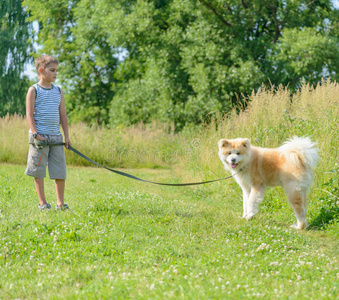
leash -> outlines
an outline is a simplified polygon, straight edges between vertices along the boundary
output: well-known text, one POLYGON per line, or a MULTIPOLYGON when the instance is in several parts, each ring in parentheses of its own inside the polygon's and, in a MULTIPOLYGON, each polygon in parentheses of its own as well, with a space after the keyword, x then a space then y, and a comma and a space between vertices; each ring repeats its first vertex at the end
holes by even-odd
MULTIPOLYGON (((214 180, 207 181, 201 182, 190 183, 176 184, 162 183, 145 180, 132 175, 124 172, 109 168, 98 163, 89 158, 71 146, 68 146, 67 150, 68 149, 69 149, 79 156, 92 163, 98 166, 115 173, 125 177, 144 182, 158 185, 169 186, 187 186, 200 185, 219 181, 228 179, 233 177, 237 174, 243 170, 241 169, 236 173, 227 177, 222 178, 214 180)), ((67 144, 63 143, 58 143, 54 144, 48 144, 45 146, 64 146, 67 144)), ((36 145, 33 143, 28 143, 31 144, 36 145)))

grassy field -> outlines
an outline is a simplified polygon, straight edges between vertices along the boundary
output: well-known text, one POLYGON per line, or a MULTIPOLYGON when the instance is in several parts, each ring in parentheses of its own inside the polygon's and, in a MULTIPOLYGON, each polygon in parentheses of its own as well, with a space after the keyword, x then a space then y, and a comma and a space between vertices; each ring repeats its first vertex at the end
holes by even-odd
MULTIPOLYGON (((262 89, 248 98, 249 104, 246 110, 239 108, 208 125, 187 127, 178 135, 169 126, 154 124, 150 127, 140 125, 125 129, 108 129, 75 124, 71 125, 71 138, 74 147, 95 160, 108 166, 130 168, 128 172, 145 179, 163 182, 188 182, 220 178, 226 175, 217 156, 217 141, 221 138, 248 137, 257 146, 276 147, 292 135, 309 136, 319 147, 321 159, 315 171, 314 183, 309 195, 308 215, 309 229, 297 232, 289 227, 296 220, 282 188, 269 189, 256 217, 248 223, 240 218, 242 214, 241 191, 233 179, 196 187, 163 187, 141 183, 121 177, 102 169, 87 167, 88 163, 67 150, 68 173, 66 200, 73 212, 38 212, 38 202, 32 179, 24 175, 28 147, 26 142, 28 128, 24 119, 19 116, 0 118, 0 277, 0 299, 127 299, 238 299, 243 298, 278 299, 337 299, 339 295, 339 138, 339 87, 337 83, 325 82, 315 87, 304 86, 292 96, 283 86, 276 89, 262 89)), ((53 181, 46 179, 46 193, 48 201, 54 206, 56 201, 53 181)))
MULTIPOLYGON (((337 225, 325 229, 319 225, 301 232, 288 228, 295 221, 292 210, 284 201, 276 198, 277 192, 271 192, 262 206, 261 213, 249 223, 241 219, 240 189, 231 181, 213 184, 224 193, 211 193, 207 187, 186 188, 159 187, 122 178, 105 170, 93 168, 69 167, 66 198, 73 212, 39 212, 32 179, 23 174, 25 167, 3 164, 0 172, 1 204, 1 216, 0 299, 73 299, 77 298, 94 299, 124 299, 128 298, 147 299, 229 299, 250 298, 273 299, 334 299, 338 296, 339 284, 337 225)), ((170 170, 130 170, 133 174, 155 180, 166 181, 174 176, 170 170)), ((46 185, 46 194, 49 201, 55 205, 54 182, 47 180, 46 185)))

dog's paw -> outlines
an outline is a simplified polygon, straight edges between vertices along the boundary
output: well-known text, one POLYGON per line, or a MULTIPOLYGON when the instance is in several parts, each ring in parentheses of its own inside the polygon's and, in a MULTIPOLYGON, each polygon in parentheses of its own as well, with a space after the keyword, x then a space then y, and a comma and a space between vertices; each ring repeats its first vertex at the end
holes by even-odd
POLYGON ((294 224, 289 227, 299 230, 302 230, 308 227, 308 224, 306 223, 296 223, 298 224, 294 224))
POLYGON ((245 217, 248 222, 250 220, 253 219, 254 215, 248 215, 245 217))

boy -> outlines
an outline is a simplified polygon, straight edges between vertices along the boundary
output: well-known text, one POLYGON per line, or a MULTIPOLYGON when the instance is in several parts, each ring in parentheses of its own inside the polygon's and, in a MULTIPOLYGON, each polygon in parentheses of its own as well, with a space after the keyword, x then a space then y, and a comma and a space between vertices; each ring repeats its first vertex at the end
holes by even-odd
POLYGON ((63 138, 60 132, 60 124, 62 126, 65 138, 66 148, 72 144, 69 139, 68 122, 65 107, 65 103, 63 91, 58 87, 51 83, 56 81, 59 63, 57 59, 49 55, 43 55, 35 60, 35 65, 39 79, 38 83, 29 88, 26 98, 26 112, 29 129, 29 149, 27 167, 25 174, 34 177, 35 186, 39 200, 39 210, 48 210, 52 207, 46 200, 44 190, 44 179, 46 176, 46 167, 48 163, 49 175, 51 179, 55 179, 55 183, 57 198, 56 210, 65 210, 69 209, 68 205, 64 203, 64 194, 66 175, 66 163, 64 150, 62 146, 53 146, 48 144, 62 143, 63 138), (42 147, 43 143, 48 143, 42 147))

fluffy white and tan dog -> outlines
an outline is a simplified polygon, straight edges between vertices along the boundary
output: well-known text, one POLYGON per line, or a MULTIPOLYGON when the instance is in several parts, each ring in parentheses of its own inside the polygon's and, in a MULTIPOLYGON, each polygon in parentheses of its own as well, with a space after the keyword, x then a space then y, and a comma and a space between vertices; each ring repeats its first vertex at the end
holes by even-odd
POLYGON ((307 193, 311 185, 313 177, 313 169, 316 165, 319 158, 317 149, 312 141, 307 137, 300 138, 295 136, 287 141, 281 147, 271 149, 252 146, 248 139, 240 138, 230 140, 222 139, 218 142, 219 150, 219 156, 226 169, 231 171, 235 179, 243 191, 243 218, 250 219, 259 211, 259 205, 263 199, 266 188, 272 186, 282 186, 285 190, 289 201, 295 212, 298 224, 291 226, 298 229, 303 229, 307 227, 306 215, 307 207, 307 193))

